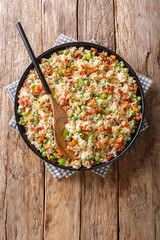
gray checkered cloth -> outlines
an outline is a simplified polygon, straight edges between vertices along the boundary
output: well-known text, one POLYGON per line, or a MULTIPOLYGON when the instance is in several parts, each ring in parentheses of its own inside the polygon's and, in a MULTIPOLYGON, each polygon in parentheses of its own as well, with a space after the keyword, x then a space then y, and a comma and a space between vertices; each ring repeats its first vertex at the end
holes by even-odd
MULTIPOLYGON (((55 179, 59 179, 63 177, 68 177, 77 172, 76 171, 66 170, 65 170, 55 167, 52 165, 48 163, 45 163, 52 174, 55 178, 55 179)), ((152 83, 152 80, 138 73, 136 73, 141 83, 143 90, 145 97, 152 83)), ((5 89, 7 93, 13 104, 14 106, 15 95, 19 80, 5 87, 5 89)), ((54 46, 55 46, 69 42, 75 42, 75 40, 70 38, 69 37, 62 34, 60 34, 54 46)), ((105 177, 106 174, 110 165, 109 163, 109 165, 100 167, 99 169, 93 170, 91 171, 103 177, 105 177)), ((18 128, 16 122, 15 117, 13 117, 10 122, 9 125, 13 128, 18 131, 18 128)), ((146 119, 144 119, 143 124, 141 128, 141 132, 142 131, 149 127, 148 123, 146 119)), ((92 39, 90 42, 96 43, 96 41, 92 39)))

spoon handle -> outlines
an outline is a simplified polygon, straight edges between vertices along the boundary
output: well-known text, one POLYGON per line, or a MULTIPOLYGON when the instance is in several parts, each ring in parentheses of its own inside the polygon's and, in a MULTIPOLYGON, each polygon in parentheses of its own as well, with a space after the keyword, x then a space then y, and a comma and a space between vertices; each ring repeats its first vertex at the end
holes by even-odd
POLYGON ((24 31, 20 22, 17 22, 16 25, 20 34, 21 37, 29 54, 30 57, 37 72, 42 83, 47 94, 51 94, 51 91, 48 85, 40 68, 37 60, 35 56, 28 40, 24 31))

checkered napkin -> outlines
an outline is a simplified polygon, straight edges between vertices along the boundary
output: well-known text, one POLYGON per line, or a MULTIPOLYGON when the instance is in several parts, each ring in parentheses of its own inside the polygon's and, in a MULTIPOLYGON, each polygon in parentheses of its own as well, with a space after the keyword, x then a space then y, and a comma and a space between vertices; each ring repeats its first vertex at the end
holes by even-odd
MULTIPOLYGON (((69 170, 65 170, 58 168, 57 168, 52 165, 48 163, 45 163, 52 174, 55 178, 55 179, 59 179, 63 177, 68 177, 77 172, 76 171, 76 170, 73 171, 69 170)), ((136 73, 142 85, 144 95, 146 95, 152 83, 152 80, 138 73, 136 73)), ((14 104, 15 95, 19 80, 5 87, 5 89, 7 93, 13 104, 14 104)), ((54 46, 55 46, 69 42, 75 42, 75 40, 70 38, 69 37, 62 34, 60 34, 54 46)), ((103 177, 105 177, 106 174, 110 165, 106 165, 108 166, 103 166, 98 169, 91 171, 103 177)), ((18 126, 17 128, 15 117, 13 117, 10 122, 9 125, 13 128, 18 131, 18 126)), ((146 119, 144 119, 143 124, 141 128, 141 132, 142 131, 149 127, 148 123, 146 119)), ((90 42, 96 43, 96 41, 92 39, 90 42)))

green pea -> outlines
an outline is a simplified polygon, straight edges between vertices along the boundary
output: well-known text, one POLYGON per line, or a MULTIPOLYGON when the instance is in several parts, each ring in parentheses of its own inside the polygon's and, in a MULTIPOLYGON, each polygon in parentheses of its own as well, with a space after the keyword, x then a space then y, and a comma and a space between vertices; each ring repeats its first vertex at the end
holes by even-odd
POLYGON ((26 112, 22 112, 21 115, 24 116, 28 114, 26 112))
POLYGON ((100 161, 95 161, 96 165, 99 165, 100 163, 100 161))
POLYGON ((119 111, 117 110, 116 110, 115 113, 117 116, 119 111))
POLYGON ((42 148, 40 149, 40 153, 45 152, 46 152, 46 149, 42 148))
POLYGON ((132 138, 129 136, 127 139, 127 141, 131 141, 132 138))
POLYGON ((131 115, 134 116, 135 114, 135 113, 132 109, 131 111, 131 115))
POLYGON ((124 131, 121 130, 120 133, 122 136, 124 133, 124 131))
POLYGON ((62 83, 64 81, 61 79, 59 79, 59 83, 62 83))
POLYGON ((56 158, 57 160, 58 156, 57 158, 57 153, 55 151, 53 154, 55 159, 56 158))
POLYGON ((40 103, 39 99, 37 102, 38 103, 40 103))
POLYGON ((60 69, 58 69, 57 72, 60 77, 62 76, 62 70, 60 69))
POLYGON ((124 67, 124 63, 122 61, 121 65, 122 69, 124 67))
POLYGON ((55 84, 58 84, 58 81, 56 79, 55 84))
POLYGON ((82 117, 79 113, 78 118, 79 119, 83 118, 82 117))
POLYGON ((64 53, 64 50, 59 50, 58 53, 60 55, 64 53))
POLYGON ((79 86, 78 83, 75 83, 74 86, 76 88, 80 87, 79 86))
POLYGON ((46 144, 48 140, 46 138, 45 140, 44 138, 43 143, 46 144))
POLYGON ((43 112, 47 111, 46 110, 46 106, 44 109, 43 107, 43 112))
POLYGON ((129 72, 129 69, 128 68, 124 68, 124 72, 127 73, 129 72))
POLYGON ((132 94, 130 97, 131 100, 134 100, 134 96, 132 94))
POLYGON ((71 114, 69 114, 69 118, 72 118, 74 116, 71 114))
POLYGON ((42 152, 42 156, 45 157, 47 156, 46 152, 42 152))
POLYGON ((24 119, 25 118, 21 117, 19 123, 20 125, 24 125, 24 119))
POLYGON ((75 65, 74 64, 74 62, 71 62, 71 66, 75 65))
POLYGON ((93 51, 91 51, 91 55, 94 56, 95 56, 95 52, 93 51))
POLYGON ((50 102, 50 99, 46 99, 46 102, 50 102))
POLYGON ((71 138, 67 138, 66 140, 67 142, 71 142, 71 138))
POLYGON ((77 133, 81 133, 82 131, 81 127, 80 129, 79 127, 77 130, 77 133))
POLYGON ((57 65, 53 65, 52 68, 55 69, 59 67, 57 65))
POLYGON ((68 53, 68 50, 64 50, 64 54, 67 55, 68 55, 69 51, 68 53))
POLYGON ((97 114, 98 119, 99 119, 103 116, 100 114, 101 113, 97 114))
POLYGON ((105 138, 109 139, 109 136, 107 135, 105 135, 105 138))
POLYGON ((138 95, 137 100, 140 102, 141 101, 141 97, 139 96, 138 95))
POLYGON ((68 130, 66 129, 64 129, 62 134, 63 138, 64 136, 65 138, 68 133, 68 130))
POLYGON ((89 141, 90 139, 92 142, 93 138, 93 135, 90 135, 89 137, 89 141))
POLYGON ((99 71, 96 71, 96 74, 99 75, 99 71))
POLYGON ((107 98, 107 94, 105 92, 103 95, 102 93, 99 97, 100 99, 104 99, 107 98))
POLYGON ((81 108, 82 110, 86 110, 86 106, 84 105, 82 105, 81 108))
POLYGON ((132 129, 131 133, 134 134, 135 133, 135 129, 132 129))
POLYGON ((33 122, 34 125, 37 125, 37 121, 35 119, 33 122))
POLYGON ((101 152, 102 149, 96 149, 97 152, 101 152))
POLYGON ((87 60, 91 59, 91 55, 89 54, 84 54, 83 59, 83 60, 87 60))
POLYGON ((31 86, 32 90, 36 85, 34 84, 32 84, 31 86))
POLYGON ((86 160, 90 160, 91 158, 92 157, 88 156, 87 155, 86 160))
POLYGON ((88 87, 90 84, 89 80, 85 80, 84 82, 88 87))
POLYGON ((85 53, 83 52, 81 52, 81 54, 83 57, 85 53))
POLYGON ((109 81, 108 77, 106 80, 105 78, 105 82, 109 82, 109 81))
POLYGON ((58 161, 59 165, 64 165, 66 161, 64 158, 60 158, 58 161))
POLYGON ((51 110, 49 110, 48 112, 50 115, 51 111, 51 110))
POLYGON ((55 94, 55 92, 53 90, 52 93, 53 97, 55 94))
POLYGON ((102 113, 106 114, 111 111, 108 109, 101 108, 102 113))
POLYGON ((51 63, 52 59, 48 59, 48 62, 51 63))
POLYGON ((53 129, 50 129, 50 132, 53 133, 54 132, 53 129))
POLYGON ((69 137, 72 138, 73 136, 73 134, 71 133, 69 133, 69 137))
POLYGON ((79 85, 84 85, 84 81, 81 79, 79 79, 79 85))
POLYGON ((72 121, 75 121, 76 119, 77 118, 73 116, 72 119, 72 121))
POLYGON ((50 160, 54 160, 55 159, 54 156, 50 155, 50 160))
POLYGON ((88 141, 88 136, 86 134, 84 137, 85 141, 89 142, 88 141))
POLYGON ((82 133, 80 133, 79 136, 83 139, 85 135, 82 133))
POLYGON ((99 156, 95 156, 95 160, 98 161, 100 160, 99 156))

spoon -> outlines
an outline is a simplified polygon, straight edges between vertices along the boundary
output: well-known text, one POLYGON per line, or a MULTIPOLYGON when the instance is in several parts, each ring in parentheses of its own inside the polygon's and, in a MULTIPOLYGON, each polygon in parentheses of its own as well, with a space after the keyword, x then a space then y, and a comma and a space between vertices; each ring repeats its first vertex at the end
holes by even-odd
POLYGON ((49 97, 52 109, 54 118, 54 131, 55 141, 57 146, 59 150, 64 156, 74 160, 78 159, 78 158, 72 151, 67 148, 66 143, 62 134, 64 127, 67 122, 67 118, 68 118, 67 114, 61 108, 54 98, 48 85, 40 68, 37 60, 35 56, 28 40, 22 27, 20 22, 17 22, 16 25, 27 50, 35 68, 43 85, 45 90, 49 97))

